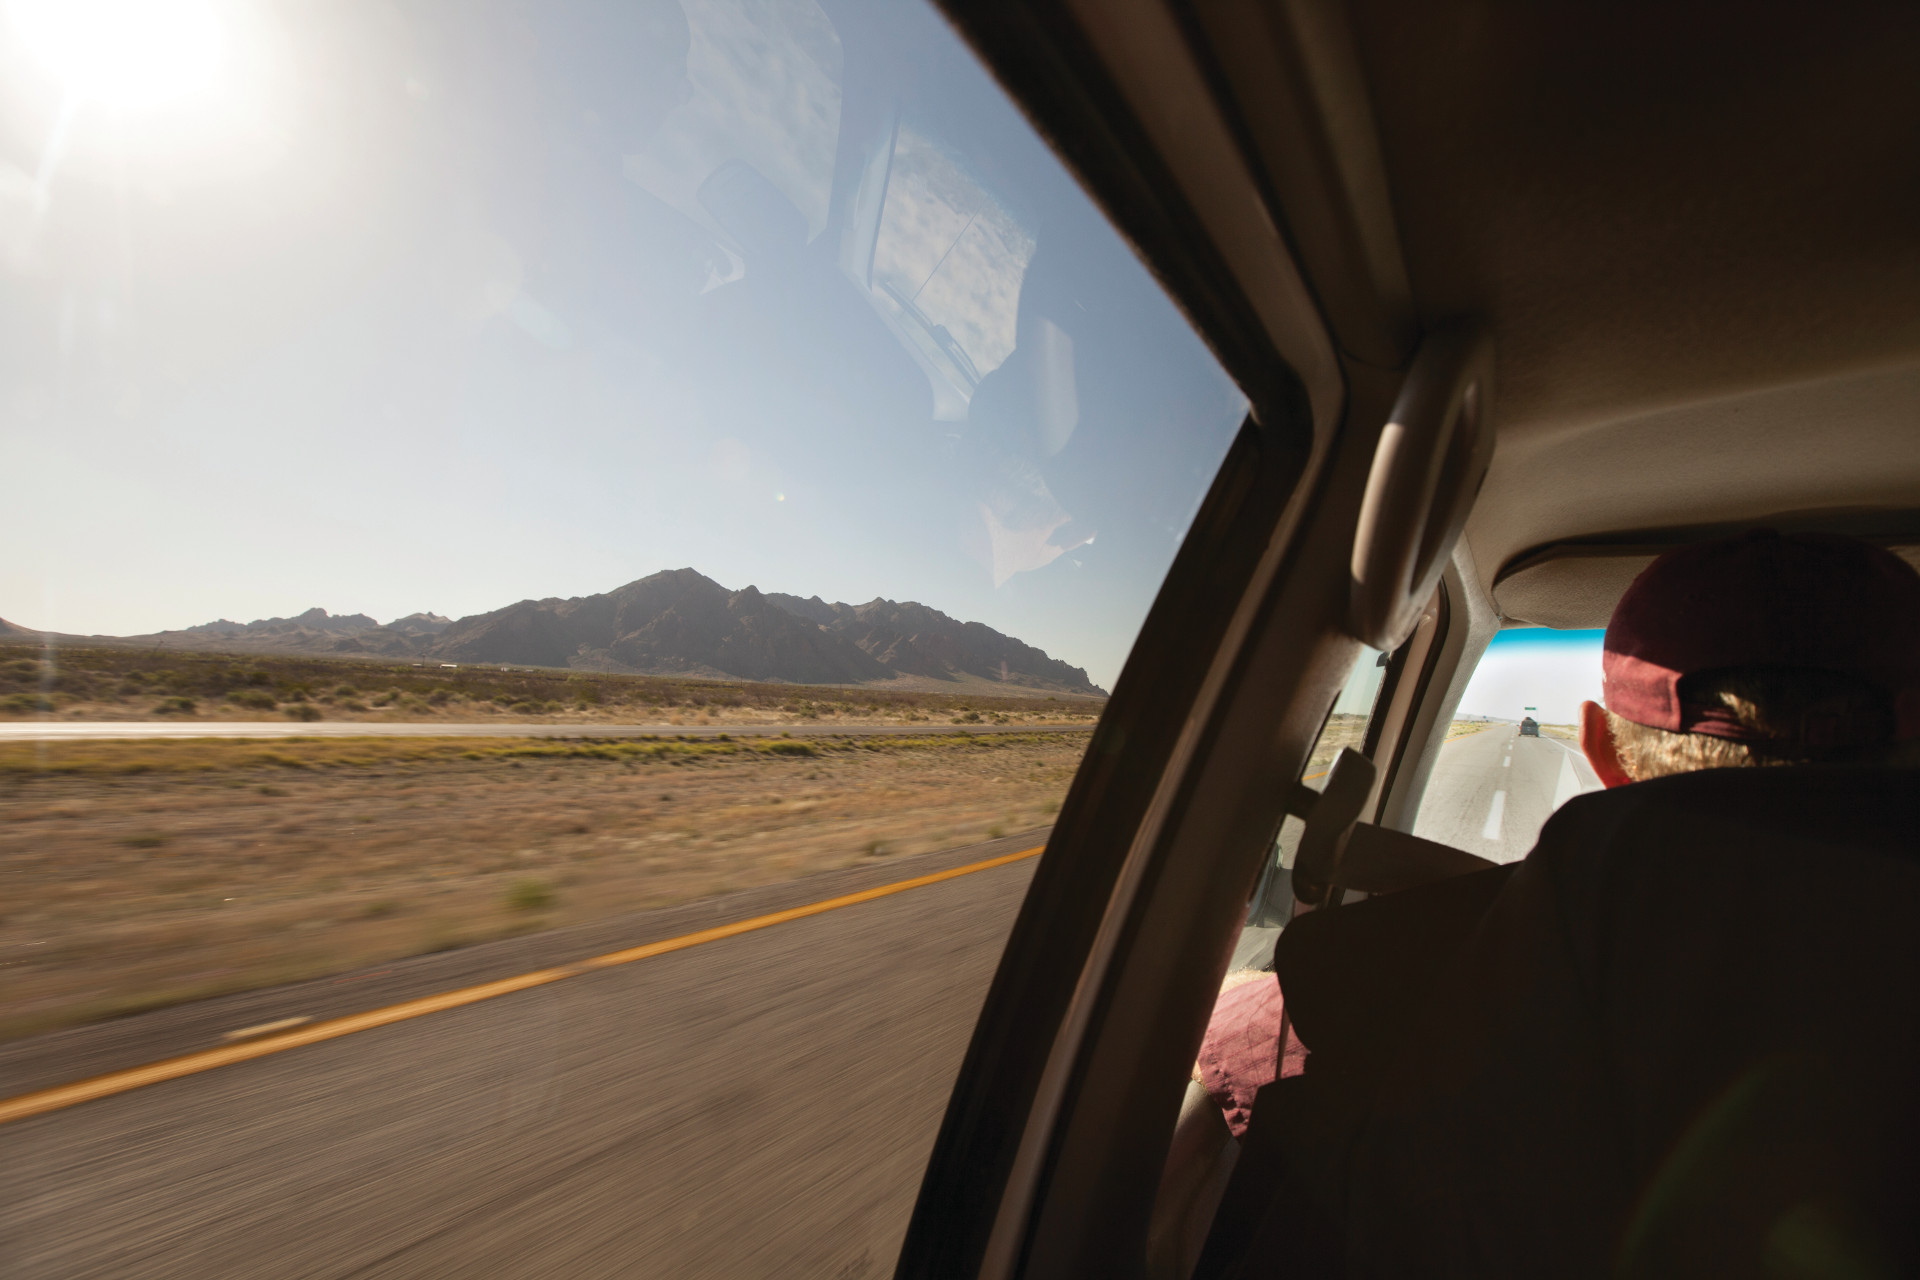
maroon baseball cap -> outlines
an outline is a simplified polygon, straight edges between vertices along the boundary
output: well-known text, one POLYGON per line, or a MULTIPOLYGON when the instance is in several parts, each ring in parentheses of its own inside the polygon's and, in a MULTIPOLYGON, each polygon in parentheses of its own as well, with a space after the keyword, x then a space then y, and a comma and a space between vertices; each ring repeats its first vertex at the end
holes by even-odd
POLYGON ((1678 687, 1685 676, 1734 667, 1813 668, 1854 675, 1886 692, 1888 713, 1831 717, 1807 728, 1811 739, 1832 746, 1861 745, 1920 736, 1920 574, 1889 551, 1849 537, 1826 534, 1786 534, 1763 528, 1725 539, 1675 549, 1657 558, 1633 581, 1615 608, 1603 642, 1603 698, 1608 709, 1628 721, 1664 730, 1738 739, 1753 736, 1722 706, 1683 702, 1678 687))

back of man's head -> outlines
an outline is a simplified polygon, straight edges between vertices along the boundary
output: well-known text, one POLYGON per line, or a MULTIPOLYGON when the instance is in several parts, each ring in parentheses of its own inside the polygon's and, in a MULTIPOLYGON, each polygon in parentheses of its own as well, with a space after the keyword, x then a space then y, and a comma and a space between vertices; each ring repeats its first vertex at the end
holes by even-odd
POLYGON ((1611 785, 1705 768, 1782 764, 1890 761, 1920 737, 1920 574, 1887 550, 1844 536, 1759 531, 1677 549, 1656 559, 1631 585, 1616 608, 1606 634, 1603 661, 1605 710, 1588 703, 1582 741, 1601 779, 1611 785))

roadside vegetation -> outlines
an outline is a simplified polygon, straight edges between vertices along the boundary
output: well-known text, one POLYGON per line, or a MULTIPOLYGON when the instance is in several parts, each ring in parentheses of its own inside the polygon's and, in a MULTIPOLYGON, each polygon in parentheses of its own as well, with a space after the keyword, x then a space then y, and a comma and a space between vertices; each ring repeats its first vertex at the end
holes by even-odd
MULTIPOLYGON (((1358 751, 1363 749, 1369 716, 1340 712, 1329 717, 1304 769, 1304 780, 1311 781, 1323 778, 1331 768, 1334 758, 1342 748, 1349 748, 1358 751)), ((1447 741, 1479 732, 1491 727, 1494 722, 1455 720, 1448 725, 1447 741)))
POLYGON ((1343 713, 1330 716, 1303 771, 1308 778, 1322 777, 1331 767, 1332 761, 1341 749, 1348 748, 1358 751, 1362 749, 1368 717, 1363 715, 1343 713))
POLYGON ((795 723, 1093 723, 1105 700, 1070 695, 921 692, 870 686, 810 686, 509 668, 267 655, 237 655, 105 646, 50 650, 0 645, 0 719, 235 721, 239 720, 469 722, 497 719, 550 723, 770 724, 795 723))
POLYGON ((600 920, 836 868, 969 844, 1046 826, 1055 815, 1090 735, 1077 732, 970 734, 960 731, 924 737, 759 737, 568 740, 461 738, 204 739, 0 743, 0 1040, 214 995, 315 977, 529 931, 600 920))

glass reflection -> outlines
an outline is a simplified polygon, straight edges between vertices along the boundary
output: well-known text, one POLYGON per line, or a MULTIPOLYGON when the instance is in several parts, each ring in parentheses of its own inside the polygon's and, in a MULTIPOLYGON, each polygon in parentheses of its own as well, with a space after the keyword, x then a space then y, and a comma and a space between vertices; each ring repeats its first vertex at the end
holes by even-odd
POLYGON ((418 3, 219 10, 219 83, 190 101, 137 116, 66 90, 16 46, 0 107, 1 320, 18 339, 0 357, 0 415, 26 470, 87 477, 88 528, 56 538, 74 497, 28 494, 3 519, 23 553, 0 570, 8 611, 71 631, 139 632, 227 615, 287 615, 319 599, 378 614, 480 612, 513 597, 596 592, 662 567, 691 564, 718 580, 845 599, 915 598, 1038 644, 1109 684, 1240 417, 1245 402, 1096 210, 930 9, 870 0, 581 0, 418 3), (200 517, 181 519, 181 494, 216 495, 200 517))

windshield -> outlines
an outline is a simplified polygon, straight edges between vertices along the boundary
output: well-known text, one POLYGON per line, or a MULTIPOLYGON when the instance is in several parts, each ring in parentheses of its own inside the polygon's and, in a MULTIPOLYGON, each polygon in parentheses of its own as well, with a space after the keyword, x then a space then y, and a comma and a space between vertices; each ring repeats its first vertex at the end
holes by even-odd
POLYGON ((1030 871, 1150 603, 1246 411, 1246 400, 1120 237, 938 15, 918 0, 0 0, 0 429, 9 480, 0 527, 0 1118, 9 1148, 9 1255, 19 1273, 880 1274, 889 1270, 954 1071, 1030 871))
POLYGON ((1567 799, 1602 787, 1579 747, 1580 703, 1600 700, 1601 631, 1558 631, 1542 628, 1514 628, 1497 633, 1474 671, 1424 791, 1413 833, 1502 863, 1520 860, 1531 850, 1544 823, 1567 799))

